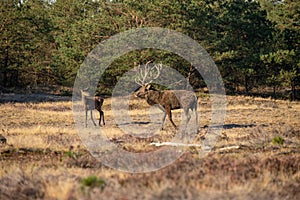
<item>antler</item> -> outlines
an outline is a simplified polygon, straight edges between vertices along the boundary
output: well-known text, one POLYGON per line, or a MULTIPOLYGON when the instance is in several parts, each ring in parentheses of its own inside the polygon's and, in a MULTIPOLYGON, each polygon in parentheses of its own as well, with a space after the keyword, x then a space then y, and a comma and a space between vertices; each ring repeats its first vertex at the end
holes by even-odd
POLYGON ((138 65, 138 77, 134 79, 136 83, 141 86, 151 82, 156 79, 160 76, 160 73, 162 68, 162 64, 156 64, 152 66, 149 66, 149 63, 151 63, 151 61, 149 61, 143 66, 138 65), (149 80, 148 82, 146 81, 147 79, 149 80))

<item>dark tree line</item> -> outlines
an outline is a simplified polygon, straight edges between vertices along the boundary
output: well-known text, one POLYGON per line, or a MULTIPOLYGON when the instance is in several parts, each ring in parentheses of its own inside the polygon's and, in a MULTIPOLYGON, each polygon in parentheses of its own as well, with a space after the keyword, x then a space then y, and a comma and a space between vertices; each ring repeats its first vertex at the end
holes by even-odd
MULTIPOLYGON (((300 53, 299 49, 300 37, 300 2, 295 0, 276 1, 272 0, 249 1, 235 0, 155 0, 147 1, 125 0, 55 0, 2 0, 0 4, 0 83, 2 87, 14 87, 58 85, 72 86, 78 69, 89 52, 102 41, 113 35, 132 28, 147 27, 160 27, 172 29, 183 33, 198 41, 209 53, 216 63, 222 75, 227 89, 233 93, 237 92, 254 93, 263 91, 262 89, 271 88, 274 96, 280 90, 286 89, 290 91, 290 97, 295 100, 300 82, 300 53)), ((100 87, 105 88, 105 92, 109 93, 120 77, 124 73, 137 64, 153 60, 173 67, 187 77, 194 88, 205 86, 199 74, 183 59, 169 52, 147 49, 127 54, 115 61, 106 71, 100 82, 100 87)))

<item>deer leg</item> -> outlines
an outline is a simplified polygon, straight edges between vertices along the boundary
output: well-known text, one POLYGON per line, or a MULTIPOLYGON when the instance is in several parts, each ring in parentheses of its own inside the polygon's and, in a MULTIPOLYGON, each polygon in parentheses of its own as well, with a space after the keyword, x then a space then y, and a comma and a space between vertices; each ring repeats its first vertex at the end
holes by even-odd
POLYGON ((184 109, 185 116, 186 120, 186 125, 187 125, 191 117, 191 115, 189 113, 189 109, 184 109))
POLYGON ((101 110, 102 115, 103 125, 105 125, 104 112, 101 110))
POLYGON ((177 129, 177 127, 173 121, 172 118, 172 113, 170 108, 165 109, 167 110, 167 114, 169 118, 170 122, 171 122, 175 129, 177 129))
POLYGON ((99 113, 99 122, 98 123, 100 127, 101 125, 101 119, 102 117, 100 109, 99 111, 98 109, 99 113))
POLYGON ((101 126, 101 120, 103 123, 104 126, 105 124, 104 117, 104 113, 101 109, 99 112, 100 117, 99 120, 99 126, 101 126))
POLYGON ((197 108, 194 109, 194 111, 196 120, 195 124, 196 122, 195 126, 196 124, 195 128, 196 126, 197 133, 199 128, 198 122, 199 123, 198 119, 198 115, 197 108))
POLYGON ((96 124, 93 118, 93 116, 92 109, 90 110, 91 116, 92 121, 94 125, 95 127, 96 125, 96 124))
POLYGON ((192 109, 195 115, 195 127, 197 133, 199 129, 199 127, 198 115, 197 108, 197 100, 194 105, 193 109, 192 109))
POLYGON ((85 113, 85 127, 87 127, 87 122, 88 110, 86 108, 85 113))
POLYGON ((162 131, 166 120, 166 116, 167 114, 165 110, 163 111, 164 113, 164 115, 162 119, 162 124, 161 129, 162 131))
POLYGON ((166 115, 167 115, 166 111, 163 106, 162 106, 158 104, 157 103, 157 107, 162 111, 163 111, 164 114, 162 120, 162 124, 161 129, 162 131, 166 120, 166 115))

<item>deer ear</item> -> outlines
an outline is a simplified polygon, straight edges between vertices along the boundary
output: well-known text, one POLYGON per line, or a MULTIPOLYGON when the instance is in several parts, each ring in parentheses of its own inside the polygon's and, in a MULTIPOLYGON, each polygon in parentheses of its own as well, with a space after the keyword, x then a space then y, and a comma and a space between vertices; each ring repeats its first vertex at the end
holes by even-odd
POLYGON ((146 87, 147 91, 148 90, 151 88, 151 84, 147 84, 146 87))

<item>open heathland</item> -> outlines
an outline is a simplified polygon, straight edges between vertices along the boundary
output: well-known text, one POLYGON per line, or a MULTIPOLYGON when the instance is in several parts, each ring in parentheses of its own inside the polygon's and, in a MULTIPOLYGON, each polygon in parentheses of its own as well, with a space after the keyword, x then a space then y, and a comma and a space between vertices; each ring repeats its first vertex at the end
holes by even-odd
MULTIPOLYGON (((72 101, 67 99, 52 99, 39 102, 27 100, 22 102, 4 102, 0 104, 0 133, 7 141, 0 144, 0 199, 155 199, 300 199, 300 103, 278 100, 239 96, 227 96, 226 118, 222 131, 211 151, 204 156, 201 156, 201 145, 207 136, 210 127, 211 109, 211 102, 209 96, 202 95, 198 98, 199 130, 191 142, 199 146, 173 147, 182 150, 182 155, 167 166, 151 172, 143 173, 130 173, 117 170, 106 166, 94 157, 80 138, 81 132, 75 128, 72 106, 72 101)), ((105 113, 106 127, 95 128, 119 149, 134 153, 147 152, 153 152, 163 147, 152 144, 171 143, 177 132, 168 119, 165 125, 165 129, 146 136, 141 135, 137 136, 124 133, 125 128, 133 124, 122 124, 117 126, 115 121, 110 98, 106 98, 102 109, 105 113)), ((160 116, 161 112, 152 107, 148 106, 144 100, 130 98, 128 115, 136 122, 134 124, 142 130, 154 127, 160 122, 154 122, 156 114, 160 116)), ((176 124, 180 124, 182 118, 180 110, 173 112, 173 119, 176 124)), ((93 126, 90 120, 88 127, 93 126)), ((100 117, 95 113, 96 118, 100 117)))

